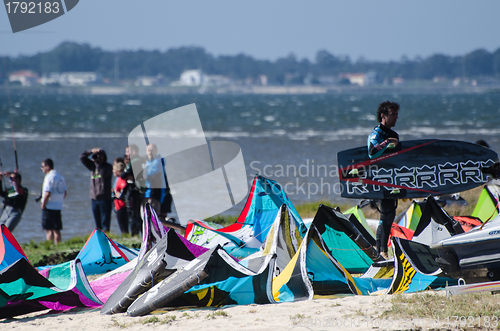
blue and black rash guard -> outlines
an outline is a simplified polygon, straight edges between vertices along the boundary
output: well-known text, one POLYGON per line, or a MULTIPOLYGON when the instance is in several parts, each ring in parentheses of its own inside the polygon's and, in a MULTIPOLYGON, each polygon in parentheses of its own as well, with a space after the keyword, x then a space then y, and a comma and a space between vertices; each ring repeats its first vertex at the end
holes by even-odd
POLYGON ((388 147, 389 146, 389 142, 388 138, 395 138, 399 140, 399 135, 394 131, 379 123, 379 126, 375 127, 371 134, 369 136, 367 141, 368 151, 368 155, 370 159, 372 159, 381 156, 388 147))

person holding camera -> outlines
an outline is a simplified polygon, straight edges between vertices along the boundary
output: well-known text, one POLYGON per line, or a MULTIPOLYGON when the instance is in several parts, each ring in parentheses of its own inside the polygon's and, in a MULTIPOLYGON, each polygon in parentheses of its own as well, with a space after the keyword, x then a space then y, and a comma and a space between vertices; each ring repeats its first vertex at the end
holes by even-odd
POLYGON ((21 220, 22 215, 26 205, 28 196, 28 189, 22 186, 21 183, 22 178, 20 174, 16 172, 0 172, 0 189, 0 195, 4 200, 4 206, 0 214, 0 224, 5 224, 11 233, 14 230, 21 220), (3 176, 9 178, 11 188, 3 188, 3 176))
POLYGON ((112 202, 112 184, 113 168, 111 164, 107 162, 107 156, 104 150, 100 148, 93 148, 82 153, 80 159, 82 163, 90 172, 90 197, 92 205, 92 210, 96 227, 104 232, 109 232, 111 220, 112 202))

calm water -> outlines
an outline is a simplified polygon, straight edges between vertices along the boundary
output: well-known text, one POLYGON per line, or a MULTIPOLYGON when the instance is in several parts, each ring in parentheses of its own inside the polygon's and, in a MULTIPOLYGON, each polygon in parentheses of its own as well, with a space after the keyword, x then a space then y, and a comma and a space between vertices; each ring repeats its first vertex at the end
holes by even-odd
MULTIPOLYGON (((15 95, 10 96, 20 171, 23 177, 23 184, 30 189, 30 197, 23 219, 13 234, 21 243, 45 240, 45 234, 41 227, 39 205, 33 201, 39 194, 43 178, 39 165, 44 158, 52 158, 58 171, 66 178, 68 193, 63 212, 63 240, 78 235, 90 233, 94 227, 88 195, 88 173, 79 160, 79 156, 86 148, 101 147, 106 150, 109 160, 123 155, 129 131, 147 119, 172 109, 192 103, 196 104, 207 139, 235 141, 240 145, 246 164, 249 182, 254 174, 259 173, 276 180, 283 186, 294 203, 320 199, 341 200, 336 191, 336 155, 338 151, 366 144, 366 137, 376 124, 375 114, 378 103, 387 99, 400 103, 401 109, 396 129, 402 140, 425 138, 437 138, 469 141, 486 140, 494 150, 500 151, 500 93, 482 94, 422 95, 347 95, 148 95, 106 96, 46 95, 35 96, 15 95)), ((12 136, 7 95, 1 95, 0 103, 3 116, 0 120, 0 157, 5 171, 15 168, 12 136)), ((118 226, 113 214, 111 233, 119 233, 118 226)), ((238 213, 242 207, 241 203, 228 213, 238 213)))

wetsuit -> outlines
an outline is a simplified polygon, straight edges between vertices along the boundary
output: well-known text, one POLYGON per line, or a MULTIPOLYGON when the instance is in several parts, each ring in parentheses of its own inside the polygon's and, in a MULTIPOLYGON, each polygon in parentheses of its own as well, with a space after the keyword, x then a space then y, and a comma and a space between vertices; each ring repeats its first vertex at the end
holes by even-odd
MULTIPOLYGON (((380 202, 380 220, 376 234, 377 251, 387 253, 388 250, 387 245, 393 221, 396 215, 397 201, 396 199, 382 199, 380 202)), ((395 138, 399 140, 399 135, 394 131, 381 124, 374 128, 367 141, 368 155, 371 159, 381 156, 386 150, 391 148, 388 138, 395 138)))
POLYGON ((379 123, 379 126, 375 127, 369 137, 367 142, 368 148, 368 154, 371 159, 378 157, 382 155, 386 149, 390 149, 390 145, 389 138, 395 138, 399 140, 399 135, 394 131, 379 123))

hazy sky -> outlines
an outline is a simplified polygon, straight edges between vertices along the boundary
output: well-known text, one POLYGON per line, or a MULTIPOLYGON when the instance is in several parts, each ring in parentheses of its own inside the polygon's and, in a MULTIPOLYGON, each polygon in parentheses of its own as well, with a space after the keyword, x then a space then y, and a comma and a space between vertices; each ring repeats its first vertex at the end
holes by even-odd
POLYGON ((55 20, 22 32, 12 33, 4 7, 0 8, 0 55, 30 55, 51 50, 63 41, 85 42, 105 50, 135 50, 139 49, 164 51, 172 47, 189 46, 201 46, 214 55, 232 55, 243 53, 259 59, 275 59, 293 53, 300 59, 306 57, 313 61, 317 51, 324 49, 335 55, 349 55, 353 61, 362 56, 368 60, 400 60, 403 55, 412 59, 417 56, 425 57, 437 53, 449 55, 462 55, 480 48, 493 52, 500 47, 500 0, 463 1, 459 0, 421 0, 417 1, 387 0, 311 0, 255 0, 249 1, 231 0, 81 0, 74 9, 55 20))

